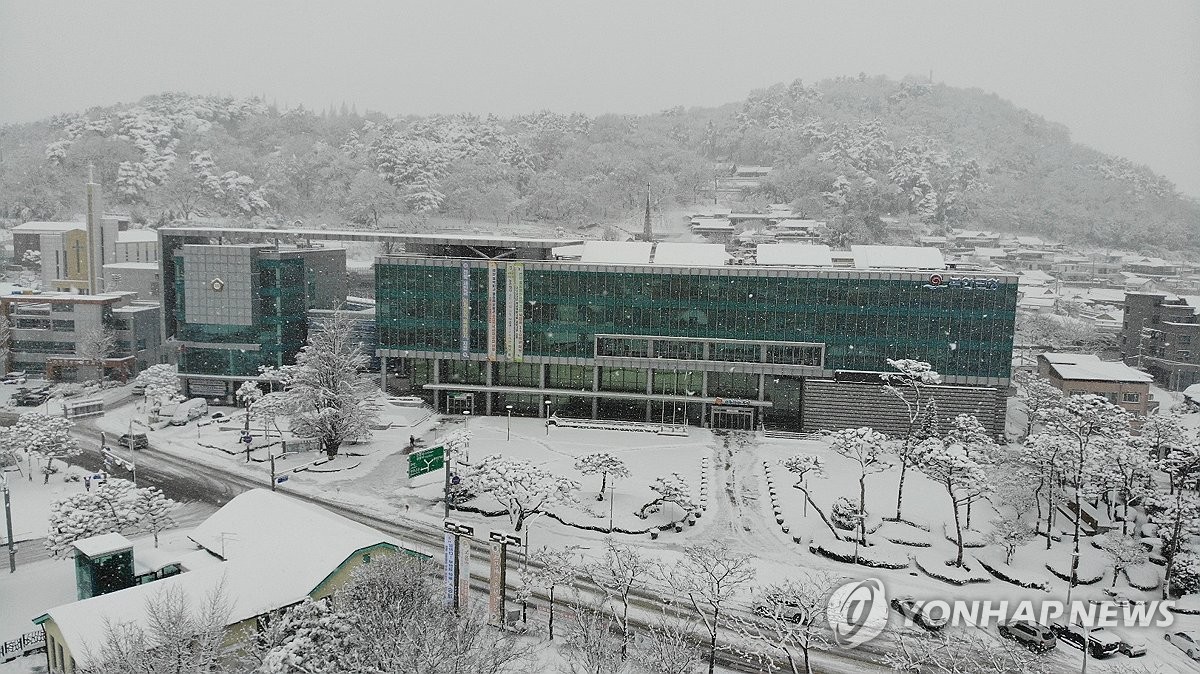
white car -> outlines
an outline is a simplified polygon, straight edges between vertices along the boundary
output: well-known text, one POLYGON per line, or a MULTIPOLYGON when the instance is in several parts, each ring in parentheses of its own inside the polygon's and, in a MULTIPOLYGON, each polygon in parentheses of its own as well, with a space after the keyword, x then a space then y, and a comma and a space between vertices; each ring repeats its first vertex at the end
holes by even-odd
POLYGON ((1111 628, 1107 630, 1121 641, 1117 651, 1129 657, 1138 657, 1146 655, 1147 651, 1145 641, 1134 632, 1111 628))
POLYGON ((919 604, 912 596, 903 596, 892 599, 890 603, 893 609, 929 631, 936 631, 945 627, 948 622, 948 616, 941 615, 935 616, 930 613, 924 604, 919 604))
POLYGON ((1186 653, 1188 657, 1194 660, 1200 660, 1200 636, 1196 632, 1184 631, 1171 632, 1164 635, 1165 640, 1186 653))

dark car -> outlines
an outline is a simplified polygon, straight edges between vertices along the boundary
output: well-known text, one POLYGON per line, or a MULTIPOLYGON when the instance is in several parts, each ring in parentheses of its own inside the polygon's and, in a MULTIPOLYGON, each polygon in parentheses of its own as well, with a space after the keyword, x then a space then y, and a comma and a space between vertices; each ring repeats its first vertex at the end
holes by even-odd
POLYGON ((15 394, 12 398, 13 404, 19 406, 35 406, 43 404, 48 400, 50 396, 48 392, 30 391, 15 394))
POLYGON ((999 632, 1001 636, 1012 639, 1037 652, 1043 652, 1055 648, 1057 639, 1053 631, 1049 628, 1036 622, 1020 620, 1016 620, 999 625, 999 632))
POLYGON ((1083 649, 1086 641, 1090 655, 1097 658, 1107 657, 1117 653, 1121 645, 1121 640, 1103 628, 1097 627, 1088 629, 1079 625, 1056 622, 1052 624, 1052 628, 1059 639, 1077 648, 1083 649))
POLYGON ((118 441, 118 445, 129 448, 134 450, 147 448, 149 446, 147 434, 143 433, 137 433, 131 434, 127 433, 121 435, 118 441))

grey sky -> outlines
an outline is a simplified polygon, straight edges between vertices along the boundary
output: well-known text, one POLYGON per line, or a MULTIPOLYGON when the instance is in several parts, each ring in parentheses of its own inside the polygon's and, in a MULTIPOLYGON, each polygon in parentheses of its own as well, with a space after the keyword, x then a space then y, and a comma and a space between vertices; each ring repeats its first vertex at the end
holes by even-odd
POLYGON ((713 105, 742 99, 751 89, 799 77, 809 81, 861 72, 899 77, 933 72, 934 80, 992 91, 1070 128, 1076 140, 1147 164, 1193 195, 1200 195, 1200 3, 1190 0, 1145 3, 1096 1, 1082 2, 746 2, 742 0, 675 2, 286 2, 31 2, 0 0, 0 123, 29 120, 173 89, 199 93, 263 94, 271 101, 321 108, 344 101, 390 113, 473 112, 507 114, 545 108, 566 112, 649 112, 677 105, 713 105))

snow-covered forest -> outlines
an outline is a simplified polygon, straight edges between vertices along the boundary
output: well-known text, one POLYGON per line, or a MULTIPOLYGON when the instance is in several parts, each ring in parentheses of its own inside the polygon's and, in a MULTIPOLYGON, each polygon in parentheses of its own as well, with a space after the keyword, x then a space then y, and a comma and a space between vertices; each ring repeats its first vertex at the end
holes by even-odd
POLYGON ((6 126, 0 134, 0 216, 19 221, 69 217, 81 209, 80 185, 91 163, 111 202, 129 209, 137 222, 152 226, 205 215, 263 226, 318 223, 413 230, 433 215, 466 223, 571 225, 622 222, 643 208, 647 180, 659 208, 688 207, 710 199, 714 180, 736 163, 771 166, 775 172, 739 206, 750 209, 778 202, 792 203, 806 217, 828 220, 833 244, 886 240, 880 216, 905 216, 938 224, 1018 231, 1096 244, 1166 250, 1190 246, 1200 228, 1200 207, 1145 167, 1074 144, 1065 128, 981 91, 861 75, 808 84, 798 81, 753 92, 746 100, 714 108, 673 108, 649 115, 586 115, 543 111, 507 118, 470 116, 394 117, 344 104, 323 110, 281 107, 268 100, 166 93, 134 103, 62 114, 38 123, 6 126))

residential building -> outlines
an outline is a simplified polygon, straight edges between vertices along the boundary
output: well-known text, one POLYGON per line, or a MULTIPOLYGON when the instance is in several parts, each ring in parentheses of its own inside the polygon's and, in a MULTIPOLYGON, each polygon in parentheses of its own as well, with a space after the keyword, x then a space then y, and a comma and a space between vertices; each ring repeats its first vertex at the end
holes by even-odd
POLYGON ((1133 368, 1121 362, 1103 361, 1096 355, 1069 353, 1043 353, 1038 358, 1038 373, 1066 395, 1098 395, 1138 416, 1145 416, 1150 408, 1150 383, 1154 380, 1151 375, 1133 368))
POLYGON ((118 263, 135 262, 157 262, 159 258, 158 237, 157 232, 153 230, 130 230, 118 231, 115 246, 112 255, 113 260, 106 260, 106 263, 114 262, 118 263))
POLYGON ((1131 292, 1125 296, 1125 310, 1120 342, 1122 355, 1127 363, 1135 363, 1152 375, 1159 384, 1173 391, 1179 391, 1200 382, 1200 296, 1181 296, 1151 292, 1131 292))
POLYGON ((159 326, 160 307, 157 303, 138 301, 135 292, 121 292, 81 295, 72 293, 27 291, 22 293, 0 296, 0 310, 10 323, 6 371, 24 371, 42 374, 53 380, 74 381, 98 378, 100 363, 85 354, 87 335, 103 329, 111 330, 116 341, 115 347, 101 363, 106 376, 124 379, 151 365, 161 362, 162 354, 159 326))
POLYGON ((65 232, 75 230, 83 231, 87 228, 85 222, 56 222, 33 221, 14 226, 11 230, 14 250, 13 261, 19 264, 23 259, 26 253, 33 251, 41 251, 41 238, 43 234, 61 235, 65 232))
POLYGON ((258 489, 239 494, 196 528, 189 537, 196 547, 167 562, 157 558, 152 565, 168 572, 145 574, 138 557, 161 558, 153 549, 141 551, 114 534, 81 541, 77 548, 94 554, 76 558, 80 579, 89 578, 88 591, 80 583, 81 600, 50 609, 33 620, 46 634, 48 672, 68 674, 96 665, 109 625, 118 623, 137 628, 150 628, 149 606, 166 592, 176 592, 190 601, 189 611, 203 612, 205 601, 219 595, 229 610, 224 622, 231 641, 253 635, 271 614, 310 598, 323 599, 347 583, 355 570, 379 556, 402 553, 418 555, 405 545, 369 527, 279 493, 258 489), (104 562, 103 583, 93 586, 89 579, 98 559, 104 562))

